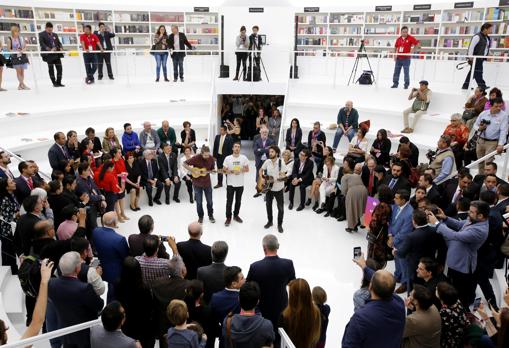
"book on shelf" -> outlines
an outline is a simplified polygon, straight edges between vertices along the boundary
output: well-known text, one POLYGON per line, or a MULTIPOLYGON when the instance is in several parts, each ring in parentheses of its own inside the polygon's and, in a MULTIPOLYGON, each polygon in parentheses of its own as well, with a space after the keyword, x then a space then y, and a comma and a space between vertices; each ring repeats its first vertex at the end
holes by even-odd
POLYGON ((360 26, 355 26, 351 27, 347 26, 335 26, 331 27, 330 28, 330 34, 335 34, 346 35, 350 34, 351 35, 361 35, 362 33, 362 27, 360 26))
POLYGON ((479 25, 469 25, 471 26, 466 25, 462 25, 460 26, 447 26, 443 28, 443 32, 442 35, 472 35, 477 33, 481 30, 479 25))
POLYGON ((327 23, 327 15, 301 15, 299 16, 298 17, 298 23, 307 24, 320 24, 327 23))
POLYGON ((470 38, 466 38, 468 39, 444 39, 442 47, 447 48, 468 48, 468 47, 470 43, 470 38))
POLYGON ((186 20, 187 24, 217 24, 217 15, 213 14, 193 14, 191 15, 187 15, 186 20))
POLYGON ((66 21, 70 20, 74 20, 74 13, 72 12, 60 11, 51 11, 39 10, 38 13, 38 20, 56 20, 54 21, 62 20, 66 21))
POLYGON ((118 44, 125 45, 149 45, 149 39, 144 37, 137 36, 131 37, 127 37, 121 36, 123 37, 118 37, 118 44))
POLYGON ((366 27, 365 30, 365 34, 379 34, 392 35, 396 34, 399 30, 399 27, 393 26, 383 26, 379 27, 366 27))
POLYGON ((218 32, 218 28, 216 27, 187 27, 186 30, 186 34, 211 34, 217 34, 218 32))
MULTIPOLYGON (((22 22, 20 23, 16 23, 19 25, 21 33, 26 32, 35 32, 36 28, 36 26, 32 23, 22 22)), ((5 22, 1 22, 3 23, 0 23, 0 31, 10 31, 10 30, 12 23, 5 22)))
POLYGON ((435 22, 439 20, 439 15, 434 13, 422 13, 420 14, 415 14, 405 15, 404 18, 404 22, 417 23, 430 23, 435 22))
POLYGON ((115 13, 115 21, 120 22, 148 22, 149 20, 149 14, 147 13, 115 13))
POLYGON ((508 48, 509 50, 509 35, 508 37, 498 38, 493 38, 491 42, 490 48, 508 48))
POLYGON ((483 11, 482 9, 478 10, 462 11, 444 11, 443 14, 442 19, 443 21, 452 22, 461 22, 478 21, 482 21, 483 11))
POLYGON ((366 23, 371 24, 382 24, 399 23, 400 21, 400 15, 398 14, 368 14, 366 17, 366 23))
POLYGON ((495 23, 493 28, 492 31, 493 34, 509 34, 509 27, 508 23, 504 22, 500 22, 502 23, 495 23))
POLYGON ((32 10, 30 9, 7 8, 6 8, 0 8, 0 18, 15 18, 32 19, 34 18, 34 14, 32 10))
POLYGON ((362 14, 344 14, 332 13, 329 18, 329 23, 334 24, 346 23, 359 24, 363 24, 364 22, 364 15, 362 14))
POLYGON ((488 20, 509 20, 509 9, 503 8, 488 8, 486 12, 485 19, 488 20))
POLYGON ((219 39, 216 37, 212 37, 210 38, 198 38, 188 39, 189 43, 192 45, 218 45, 219 43, 219 39))
POLYGON ((182 14, 166 14, 156 13, 150 12, 150 17, 152 22, 171 23, 179 23, 184 22, 184 15, 182 14))
POLYGON ((307 26, 305 27, 299 27, 298 30, 298 34, 319 34, 326 35, 327 31, 327 30, 326 26, 321 26, 315 27, 307 26))
POLYGON ((149 33, 149 29, 148 25, 115 25, 115 32, 118 33, 149 33))
POLYGON ((439 31, 439 28, 437 27, 410 27, 410 34, 413 35, 438 35, 439 31))
POLYGON ((333 38, 329 40, 329 45, 335 47, 359 47, 360 45, 360 39, 358 38, 333 38))
POLYGON ((425 39, 419 40, 420 42, 420 46, 423 47, 436 47, 438 43, 438 39, 434 38, 425 39))
POLYGON ((364 42, 365 46, 385 47, 389 47, 390 48, 394 47, 394 40, 382 39, 364 39, 364 42))
POLYGON ((80 21, 112 21, 113 19, 112 14, 111 12, 99 11, 83 11, 80 10, 76 11, 76 19, 80 21))
POLYGON ((322 46, 326 46, 327 42, 326 38, 297 38, 297 45, 305 46, 307 45, 322 46))

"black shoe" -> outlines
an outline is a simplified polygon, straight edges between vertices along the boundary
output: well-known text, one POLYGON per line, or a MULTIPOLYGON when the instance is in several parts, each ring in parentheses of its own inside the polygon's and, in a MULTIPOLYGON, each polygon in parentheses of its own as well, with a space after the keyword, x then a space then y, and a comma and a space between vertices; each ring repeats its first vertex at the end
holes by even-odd
POLYGON ((319 208, 314 211, 318 214, 321 214, 326 210, 322 208, 319 208))
POLYGON ((292 210, 293 208, 293 203, 290 203, 288 207, 289 210, 292 210))
POLYGON ((177 203, 180 203, 180 199, 178 197, 174 197, 173 200, 174 201, 177 203))
POLYGON ((166 205, 169 205, 170 204, 170 200, 168 199, 166 199, 165 202, 166 205))
POLYGON ((393 88, 398 88, 398 85, 396 84, 394 84, 390 87, 393 88))
POLYGON ((315 203, 312 208, 314 210, 312 211, 317 211, 317 210, 319 206, 318 202, 315 202, 315 203))
POLYGON ((156 205, 161 205, 162 204, 160 200, 158 199, 154 199, 154 203, 158 204, 156 205))
POLYGON ((114 80, 114 76, 109 76, 110 81, 111 80, 114 80))
POLYGON ((468 90, 468 86, 463 85, 461 89, 466 90, 468 90))
POLYGON ((142 209, 138 207, 137 206, 136 211, 140 211, 142 209))
POLYGON ((164 78, 165 83, 166 82, 170 82, 170 80, 166 78, 164 78))
POLYGON ((235 76, 233 80, 236 81, 238 81, 239 77, 238 79, 238 76, 235 76))
POLYGON ((173 82, 177 82, 179 80, 175 78, 173 81, 173 82))
POLYGON ((278 231, 279 233, 283 233, 284 231, 282 225, 278 225, 278 231))
POLYGON ((198 223, 202 224, 203 222, 203 217, 199 217, 198 219, 198 223))
POLYGON ((130 208, 132 211, 137 211, 137 209, 135 206, 134 209, 131 205, 130 208))
POLYGON ((312 201, 311 199, 308 199, 305 204, 307 206, 311 205, 312 201))
POLYGON ((190 203, 193 204, 194 204, 194 200, 192 196, 190 199, 190 203))
POLYGON ((53 84, 53 87, 59 87, 59 85, 55 82, 51 83, 53 84))
POLYGON ((343 216, 339 216, 337 219, 337 221, 341 221, 340 222, 345 220, 346 218, 343 216))
POLYGON ((86 78, 85 81, 86 84, 91 84, 92 82, 90 79, 86 78))
POLYGON ((267 222, 264 226, 265 229, 267 229, 273 226, 273 223, 271 222, 267 222))
POLYGON ((159 78, 156 78, 155 82, 159 82, 159 78))
POLYGON ((305 208, 304 207, 303 205, 299 205, 296 210, 297 211, 301 211, 305 208))
POLYGON ((405 84, 404 89, 408 89, 408 87, 410 86, 406 85, 405 84))
POLYGON ((183 82, 184 82, 184 78, 180 78, 180 81, 183 82))
POLYGON ((243 223, 243 220, 237 215, 238 216, 234 216, 233 220, 239 223, 243 223))
POLYGON ((149 201, 148 205, 149 203, 149 206, 153 206, 153 201, 149 201))
POLYGON ((262 194, 258 192, 252 197, 256 198, 262 195, 262 194))
POLYGON ((353 228, 346 228, 345 231, 349 233, 356 232, 357 232, 357 229, 355 228, 351 229, 353 228))
POLYGON ((328 212, 324 215, 324 217, 328 217, 332 215, 328 212))
POLYGON ((227 227, 231 224, 231 218, 227 218, 224 224, 225 224, 226 228, 227 227))
POLYGON ((103 78, 103 76, 98 76, 98 80, 102 80, 103 78))
POLYGON ((214 217, 213 216, 209 216, 209 220, 211 223, 215 223, 216 221, 214 217))
POLYGON ((215 189, 220 188, 224 185, 218 183, 218 184, 213 187, 215 189))
POLYGON ((57 86, 55 87, 65 87, 65 85, 61 84, 63 83, 57 82, 57 86))

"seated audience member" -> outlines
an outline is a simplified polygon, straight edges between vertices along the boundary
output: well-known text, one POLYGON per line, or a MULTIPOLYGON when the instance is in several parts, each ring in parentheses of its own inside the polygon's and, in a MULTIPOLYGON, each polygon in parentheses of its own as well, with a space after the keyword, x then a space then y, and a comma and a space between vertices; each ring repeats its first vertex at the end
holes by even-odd
POLYGON ((469 213, 469 219, 465 221, 460 221, 447 217, 440 209, 436 216, 430 211, 427 212, 428 216, 428 222, 433 225, 437 225, 437 233, 443 237, 447 245, 447 259, 448 275, 452 284, 458 290, 460 300, 466 308, 474 301, 475 295, 475 291, 477 284, 474 272, 477 266, 477 252, 488 237, 488 230, 489 204, 479 201, 473 201, 470 206, 469 213))
POLYGON ((138 211, 142 209, 139 206, 139 202, 141 187, 140 183, 141 181, 141 175, 140 162, 137 160, 132 152, 127 152, 126 157, 125 164, 127 173, 125 185, 125 192, 129 194, 130 208, 133 211, 138 211))
POLYGON ((108 296, 114 296, 112 291, 113 285, 120 277, 124 258, 129 255, 129 248, 125 237, 115 231, 114 229, 117 225, 117 217, 115 212, 109 212, 104 214, 102 218, 104 227, 99 227, 95 228, 92 234, 92 240, 102 267, 103 269, 103 279, 109 283, 109 287, 108 296))
POLYGON ((400 132, 405 133, 412 133, 414 130, 420 117, 424 114, 425 115, 431 101, 432 93, 428 86, 428 81, 424 80, 419 82, 419 88, 412 88, 407 100, 414 100, 412 106, 407 109, 405 109, 403 113, 404 125, 405 128, 400 132), (409 117, 410 113, 414 113, 413 122, 410 128, 409 117))
POLYGON ((93 141, 93 146, 92 151, 94 154, 102 151, 102 147, 100 139, 96 136, 95 129, 91 127, 89 127, 85 130, 85 134, 86 136, 81 142, 81 151, 83 152, 87 146, 89 141, 93 141))
POLYGON ((136 132, 134 132, 130 123, 126 123, 123 125, 124 131, 122 138, 122 143, 124 152, 129 152, 133 153, 137 157, 142 153, 142 147, 139 138, 136 132))
POLYGON ((302 130, 298 119, 294 118, 291 122, 290 126, 287 130, 285 139, 286 145, 286 149, 292 152, 292 154, 300 153, 303 146, 302 143, 302 130))
POLYGON ((400 347, 405 327, 405 306, 403 301, 398 295, 394 294, 396 282, 393 275, 389 272, 385 270, 379 270, 375 272, 367 266, 362 257, 354 261, 364 270, 366 277, 372 279, 369 287, 371 300, 353 314, 345 329, 342 341, 342 348, 369 348, 374 347, 381 348, 400 347), (381 331, 385 334, 380 335, 381 331))
POLYGON ((313 206, 313 210, 319 214, 320 214, 326 210, 325 208, 327 205, 326 201, 330 198, 335 188, 337 179, 339 172, 339 167, 335 163, 335 159, 332 157, 327 157, 325 161, 322 175, 314 180, 310 195, 310 199, 315 198, 315 203, 313 206), (320 209, 318 209, 321 200, 322 202, 320 209))
POLYGON ((189 240, 177 243, 178 253, 182 258, 186 266, 187 272, 187 279, 196 279, 197 271, 200 267, 209 265, 212 263, 211 250, 210 246, 202 243, 200 240, 203 234, 203 230, 202 225, 197 222, 192 222, 188 227, 189 240))
POLYGON ((144 130, 140 131, 139 138, 141 145, 141 147, 145 150, 152 150, 157 152, 160 148, 160 141, 159 137, 154 129, 150 128, 152 127, 150 122, 146 121, 143 124, 143 129, 144 130))
POLYGON ((99 265, 93 268, 90 264, 93 258, 93 253, 91 248, 90 243, 86 238, 82 237, 75 237, 71 239, 70 246, 70 251, 75 251, 79 253, 82 261, 80 273, 78 275, 78 279, 84 282, 86 282, 92 285, 96 293, 100 296, 105 292, 106 285, 102 279, 102 267, 99 265))
POLYGON ((420 285, 416 285, 406 300, 406 306, 413 312, 406 317, 405 330, 404 329, 402 347, 440 347, 441 327, 440 315, 437 308, 433 304, 433 294, 427 289, 420 285))
POLYGON ((362 168, 361 178, 364 184, 368 190, 368 196, 374 197, 378 190, 379 181, 377 176, 375 170, 377 163, 373 157, 369 156, 365 162, 364 166, 362 168))
POLYGON ((318 342, 316 346, 318 348, 324 348, 326 343, 326 336, 329 320, 329 315, 331 310, 329 305, 326 304, 327 300, 327 294, 323 288, 319 286, 317 286, 312 289, 312 296, 314 304, 319 308, 321 315, 321 323, 320 327, 321 327, 320 337, 318 342))
POLYGON ((154 307, 154 318, 156 325, 156 335, 159 341, 161 348, 167 348, 165 336, 171 324, 167 315, 167 309, 170 302, 175 299, 184 300, 186 295, 186 290, 189 284, 187 280, 184 279, 186 275, 186 267, 181 257, 176 255, 169 260, 170 276, 160 278, 154 281, 152 285, 152 291, 154 299, 153 303, 154 307))
POLYGON ((458 298, 458 292, 453 286, 446 282, 439 282, 436 287, 436 293, 441 303, 440 313, 441 321, 441 330, 440 347, 447 348, 454 348, 463 346, 464 336, 466 332, 467 328, 470 324, 466 315, 465 309, 458 298))
POLYGON ((387 242, 388 242, 389 226, 392 214, 393 196, 391 190, 385 185, 381 185, 378 189, 377 197, 379 202, 375 207, 373 211, 371 220, 369 224, 367 237, 368 241, 368 250, 367 257, 376 261, 380 265, 385 266, 388 258, 392 258, 391 252, 387 242))
POLYGON ((385 167, 389 167, 390 156, 390 152, 392 144, 389 138, 388 140, 387 131, 384 129, 380 129, 377 133, 376 139, 374 140, 370 149, 370 154, 376 159, 376 164, 381 165, 385 167))
POLYGON ((239 299, 241 310, 240 314, 227 315, 222 325, 223 329, 222 335, 225 343, 225 347, 230 348, 237 347, 239 348, 271 346, 275 340, 274 330, 271 322, 255 312, 255 310, 260 298, 260 290, 257 282, 247 282, 240 288, 239 295, 239 299))
POLYGON ((461 114, 456 113, 451 116, 450 121, 451 122, 444 131, 443 135, 448 135, 451 140, 450 146, 454 154, 456 168, 460 168, 463 167, 464 147, 468 140, 469 134, 469 128, 461 122, 461 114))
POLYGON ((174 128, 169 126, 169 121, 165 120, 162 123, 161 128, 157 129, 157 134, 160 140, 162 149, 163 144, 167 144, 171 145, 174 150, 175 153, 179 152, 178 151, 177 147, 175 146, 177 142, 176 139, 176 134, 174 128))
POLYGON ((158 173, 159 171, 157 161, 155 158, 154 152, 150 150, 143 150, 143 159, 140 160, 140 168, 141 176, 140 185, 144 187, 147 193, 149 204, 149 206, 153 206, 153 202, 160 206, 162 204, 160 200, 161 195, 163 190, 163 183, 158 180, 158 173), (152 195, 153 187, 156 187, 156 193, 154 197, 152 195))
POLYGON ((404 136, 400 138, 398 147, 397 152, 399 152, 399 150, 400 146, 404 144, 409 146, 411 153, 409 159, 412 165, 412 167, 417 167, 419 163, 419 150, 417 146, 411 142, 410 141, 408 137, 404 136))
POLYGON ((181 146, 185 148, 185 147, 189 147, 196 153, 197 149, 196 140, 196 135, 194 129, 191 128, 191 123, 188 121, 184 121, 183 124, 183 129, 181 132, 181 146))
POLYGON ((115 348, 119 347, 134 348, 141 348, 140 343, 122 333, 121 328, 125 321, 125 311, 120 302, 114 301, 108 304, 102 311, 101 316, 102 326, 95 326, 90 329, 90 338, 91 348, 115 348))
MULTIPOLYGON (((296 210, 300 211, 304 209, 304 205, 306 201, 306 188, 312 184, 314 178, 313 169, 313 162, 310 158, 310 154, 307 149, 303 149, 299 154, 299 160, 294 162, 289 189, 289 204, 288 209, 291 210, 293 209, 294 196, 295 192, 297 186, 299 186, 300 196, 300 204, 296 210)), ((311 204, 311 200, 307 205, 311 204)))
POLYGON ((437 144, 437 150, 435 155, 429 166, 435 170, 436 175, 434 179, 434 183, 438 184, 443 182, 451 177, 456 172, 456 168, 454 154, 450 146, 451 142, 451 138, 447 135, 442 135, 439 140, 437 144))
MULTIPOLYGON (((48 297, 58 316, 58 324, 60 328, 66 327, 97 319, 99 313, 103 307, 104 302, 95 292, 92 285, 79 280, 78 275, 81 269, 81 260, 80 255, 76 252, 67 252, 60 258, 59 267, 62 275, 57 278, 53 278, 49 281, 48 292, 48 297)), ((65 347, 90 347, 90 329, 86 329, 67 335, 63 337, 63 343, 65 347)))
POLYGON ((122 147, 118 138, 115 133, 113 128, 112 127, 108 127, 105 131, 104 136, 102 143, 102 145, 104 153, 109 153, 114 149, 122 149, 122 147))
MULTIPOLYGON (((144 215, 138 219, 138 228, 140 232, 139 234, 133 234, 129 235, 128 239, 129 249, 129 254, 134 257, 141 256, 144 252, 144 248, 143 244, 145 239, 150 236, 153 231, 154 227, 154 223, 153 218, 149 215, 144 215)), ((169 255, 166 251, 164 244, 160 243, 158 247, 157 257, 162 258, 168 259, 169 255)))
POLYGON ((347 136, 349 142, 351 142, 355 135, 359 127, 359 115, 357 110, 353 106, 353 102, 348 100, 345 104, 345 107, 341 108, 337 116, 337 129, 334 137, 332 149, 335 153, 338 146, 343 135, 347 136))
POLYGON ((472 126, 475 121, 480 113, 484 110, 485 105, 488 100, 486 97, 487 94, 484 88, 478 86, 474 91, 474 94, 468 98, 466 104, 465 102, 464 111, 462 116, 462 120, 465 124, 468 129, 472 129, 472 126))
POLYGON ((203 282, 204 294, 203 299, 205 303, 209 303, 213 294, 223 289, 224 287, 224 272, 227 267, 224 263, 228 253, 228 244, 223 241, 217 241, 212 244, 211 249, 212 262, 210 265, 199 267, 197 270, 197 279, 203 282))
POLYGON ((363 225, 360 221, 361 216, 364 214, 368 193, 366 188, 363 183, 360 175, 362 170, 362 166, 359 162, 354 169, 354 173, 350 174, 345 174, 341 179, 341 191, 345 198, 345 204, 347 225, 346 232, 357 232, 357 227, 363 225))
POLYGON ((354 158, 355 163, 359 163, 364 162, 366 155, 368 152, 368 142, 365 136, 368 131, 366 128, 361 128, 356 132, 356 136, 349 142, 348 152, 346 156, 354 158))
POLYGON ((144 285, 140 266, 134 257, 129 256, 124 259, 122 271, 120 279, 116 286, 116 298, 121 303, 125 310, 125 321, 122 326, 122 330, 126 335, 139 341, 142 347, 154 347, 157 330, 157 325, 155 321, 155 315, 153 306, 154 298, 151 290, 144 285))
MULTIPOLYGON (((374 259, 369 258, 364 261, 360 263, 356 263, 360 266, 365 263, 367 267, 361 270, 363 271, 363 275, 361 285, 359 289, 354 292, 353 297, 354 311, 356 311, 363 307, 371 298, 370 289, 369 289, 371 281, 371 277, 368 276, 366 269, 370 269, 376 271, 383 268, 381 264, 377 263, 374 259)), ((363 254, 361 257, 364 258, 363 254)))
POLYGON ((393 194, 400 190, 407 190, 409 193, 411 189, 408 179, 402 176, 403 171, 402 168, 402 164, 398 162, 394 162, 391 167, 391 175, 387 175, 382 183, 388 186, 391 190, 393 194))
POLYGON ((308 149, 311 153, 311 158, 315 163, 317 167, 321 167, 323 163, 323 148, 326 143, 326 136, 324 132, 319 128, 321 127, 320 122, 316 121, 313 125, 313 129, 308 133, 308 144, 307 142, 308 149))
MULTIPOLYGON (((97 184, 100 189, 104 192, 106 204, 105 212, 115 211, 119 211, 118 207, 118 203, 119 195, 122 191, 122 189, 119 185, 117 176, 115 175, 113 162, 107 160, 103 165, 96 179, 97 184)), ((119 222, 123 222, 125 221, 121 215, 117 213, 119 222)))
POLYGON ((174 299, 170 303, 167 310, 167 315, 173 327, 169 327, 167 334, 167 347, 183 347, 196 348, 205 347, 207 338, 205 335, 200 338, 196 332, 188 328, 187 322, 188 314, 187 306, 185 302, 181 300, 174 299))
POLYGON ((172 152, 174 148, 168 144, 162 144, 161 147, 162 152, 157 158, 159 170, 159 177, 164 186, 165 198, 165 202, 168 206, 170 203, 170 189, 172 185, 174 189, 173 197, 173 201, 180 203, 180 201, 178 197, 181 184, 178 171, 178 159, 176 154, 172 152))
POLYGON ((298 347, 315 347, 319 340, 321 332, 320 328, 321 322, 321 314, 319 309, 313 301, 311 291, 308 283, 305 279, 299 278, 289 282, 289 301, 288 305, 282 312, 279 322, 279 327, 282 327, 288 335, 291 341, 298 347))
MULTIPOLYGON (((168 259, 157 257, 158 250, 161 243, 159 237, 154 235, 147 235, 143 242, 144 253, 140 256, 135 257, 140 265, 142 272, 143 280, 146 286, 150 287, 153 281, 161 277, 168 277, 170 273, 168 262, 168 259)), ((176 255, 176 248, 175 241, 171 237, 167 239, 169 244, 174 249, 172 254, 176 255)))
POLYGON ((72 238, 78 227, 79 226, 85 229, 86 213, 84 208, 79 209, 72 205, 66 205, 62 211, 62 215, 64 216, 65 220, 58 227, 57 232, 57 236, 59 240, 66 240, 72 238), (77 223, 79 219, 79 224, 77 223))

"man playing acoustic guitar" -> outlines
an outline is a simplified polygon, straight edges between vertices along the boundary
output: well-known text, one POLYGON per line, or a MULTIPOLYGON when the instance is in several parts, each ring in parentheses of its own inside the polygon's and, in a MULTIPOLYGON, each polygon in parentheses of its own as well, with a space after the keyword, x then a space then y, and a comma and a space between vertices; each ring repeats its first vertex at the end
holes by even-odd
POLYGON ((204 192, 207 203, 207 210, 210 222, 215 224, 215 220, 213 214, 212 187, 210 173, 215 171, 215 159, 211 156, 209 147, 204 144, 201 148, 201 152, 193 157, 185 161, 183 165, 185 169, 190 170, 192 177, 192 181, 194 190, 198 216, 198 222, 203 223, 204 212, 202 204, 203 198, 203 194, 204 192))

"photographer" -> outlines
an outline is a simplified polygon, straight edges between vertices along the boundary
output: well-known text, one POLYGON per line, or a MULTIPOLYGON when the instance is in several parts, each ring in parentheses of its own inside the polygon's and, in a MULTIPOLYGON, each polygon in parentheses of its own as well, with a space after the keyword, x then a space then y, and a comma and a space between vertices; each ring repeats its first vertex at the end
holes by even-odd
POLYGON ((437 150, 435 154, 428 152, 427 157, 431 160, 429 167, 434 169, 436 174, 434 181, 434 183, 438 184, 444 181, 450 177, 456 170, 455 160, 453 151, 450 146, 451 144, 451 137, 447 135, 442 135, 439 140, 437 144, 437 150))
POLYGON ((248 57, 248 51, 250 42, 248 42, 246 32, 246 27, 242 26, 240 29, 240 34, 236 38, 236 68, 235 81, 239 79, 239 74, 241 63, 242 67, 243 74, 242 79, 245 80, 247 72, 246 62, 248 57))
MULTIPOLYGON (((263 45, 261 36, 258 35, 259 27, 256 25, 252 27, 252 33, 249 37, 249 46, 248 48, 250 52, 249 54, 251 57, 252 51, 261 51, 263 45)), ((259 71, 260 67, 260 53, 257 53, 253 55, 254 65, 259 71)))
MULTIPOLYGON (((502 153, 504 144, 506 143, 508 128, 508 117, 506 113, 502 111, 503 100, 501 98, 497 98, 491 101, 491 108, 481 113, 474 124, 474 129, 479 130, 479 138, 476 147, 476 153, 478 159, 496 150, 498 154, 502 153)), ((493 158, 487 160, 479 163, 479 174, 483 174, 485 163, 492 162, 493 158)))
POLYGON ((424 80, 419 82, 419 88, 412 88, 410 95, 408 96, 408 100, 414 99, 412 106, 408 108, 403 111, 404 126, 405 128, 400 132, 405 133, 411 133, 413 132, 420 117, 425 114, 429 106, 431 99, 432 95, 432 91, 428 87, 428 81, 424 80), (412 127, 409 127, 409 114, 414 112, 412 127))

